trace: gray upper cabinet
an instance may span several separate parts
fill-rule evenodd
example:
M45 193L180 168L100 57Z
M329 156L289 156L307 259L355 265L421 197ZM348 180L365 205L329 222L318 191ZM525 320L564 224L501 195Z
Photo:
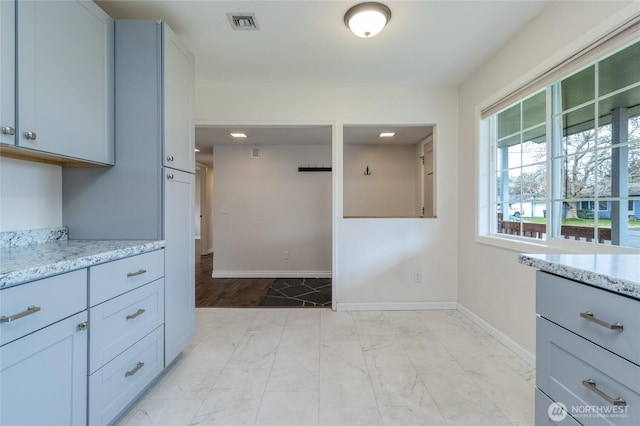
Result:
M113 20L96 5L88 1L28 1L16 2L17 11L18 119L16 143L20 147L55 155L102 164L114 164L113 120Z
M0 112L0 143L4 144L15 145L15 37L15 3L11 1L0 1Z
M194 59L191 53L180 43L175 34L168 26L164 25L163 52L164 81L172 84L165 84L164 97L164 114L165 118L164 133L164 166L195 174L195 155L194 150L195 132L193 107L194 103ZM170 116L170 120L165 119Z

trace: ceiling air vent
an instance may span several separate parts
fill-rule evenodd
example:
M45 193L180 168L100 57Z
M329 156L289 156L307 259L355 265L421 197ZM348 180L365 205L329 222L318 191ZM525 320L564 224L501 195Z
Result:
M233 30L259 30L259 29L255 15L255 13L245 13L240 12L236 13L226 13L230 23Z

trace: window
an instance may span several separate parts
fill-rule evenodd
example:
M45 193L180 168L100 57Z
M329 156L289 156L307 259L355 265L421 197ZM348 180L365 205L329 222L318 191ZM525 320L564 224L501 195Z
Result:
M497 112L486 119L489 139L492 147L490 190L493 200L489 233L539 239L558 238L640 248L640 71L640 41L600 60Z

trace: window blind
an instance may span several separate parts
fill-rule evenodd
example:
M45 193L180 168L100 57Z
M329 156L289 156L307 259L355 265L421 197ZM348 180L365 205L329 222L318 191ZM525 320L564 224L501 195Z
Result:
M509 94L505 96L481 111L481 118L484 119L512 105L535 92L560 80L564 77L596 61L602 57L634 41L640 37L640 14L637 14L589 46L574 54L563 61Z

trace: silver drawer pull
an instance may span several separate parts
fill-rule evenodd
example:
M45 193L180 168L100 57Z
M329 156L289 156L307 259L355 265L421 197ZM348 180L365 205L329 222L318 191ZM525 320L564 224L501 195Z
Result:
M34 132L26 132L25 131L24 136L27 140L36 140L37 136L38 135Z
M8 317L4 316L0 316L0 323L2 323L11 322L35 313L41 310L41 308L36 306L29 306L25 311L18 313Z
M76 329L78 330L76 331L84 331L88 330L89 326L89 322L87 321L85 321L77 325Z
M580 317L604 327L610 329L623 331L623 325L618 322L612 324L602 320L595 317L593 313L589 311L579 313Z
M126 320L134 319L135 318L145 313L145 309L139 308L136 313L132 314L126 316Z
M132 277L140 275L145 273L148 271L145 269L139 269L139 270L135 272L131 272L127 273L127 277Z
M613 398L609 396L597 388L596 383L593 379L585 379L587 380L582 380L582 384L590 390L605 400L609 403L615 406L626 406L626 402L623 398L619 397L617 398Z
M144 363L142 362L138 362L136 366L133 370L128 371L125 373L125 377L128 377L133 375L137 373L144 365Z

